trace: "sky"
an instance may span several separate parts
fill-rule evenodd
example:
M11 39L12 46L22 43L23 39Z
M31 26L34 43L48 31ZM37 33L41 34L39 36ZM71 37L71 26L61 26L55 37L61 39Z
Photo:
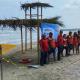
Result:
M61 16L61 19L60 19L64 24L66 29L67 28L80 28L80 0L39 0L41 2L45 2L50 4L51 5L55 7L52 8L44 9L43 13L45 14L43 14L44 18L49 18L57 16ZM13 18L13 17L24 18L24 11L20 9L22 8L20 8L21 4L22 4L26 2L34 2L39 1L37 0L0 0L0 19Z

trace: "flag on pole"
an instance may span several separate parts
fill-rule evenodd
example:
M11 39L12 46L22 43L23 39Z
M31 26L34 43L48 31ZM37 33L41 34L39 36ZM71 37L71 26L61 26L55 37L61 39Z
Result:
M59 25L55 24L47 23L41 23L40 27L41 29L41 34L45 34L48 38L49 33L52 32L53 34L53 38L56 40L58 36L59 32Z

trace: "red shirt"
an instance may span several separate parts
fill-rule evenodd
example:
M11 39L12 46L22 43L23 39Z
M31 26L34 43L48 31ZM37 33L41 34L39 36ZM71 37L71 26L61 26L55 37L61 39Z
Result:
M54 39L52 38L48 38L49 46L53 48L56 48L56 43Z
M78 35L78 44L80 44L80 35Z
M67 46L67 39L64 38L63 41L64 46Z
M58 47L58 42L56 40L55 44L56 42L56 47Z
M76 46L78 45L78 38L77 37L73 37L73 45Z
M67 39L68 44L73 44L73 37L72 36L68 36Z
M57 39L58 45L59 46L60 46L64 45L63 40L63 36L60 34Z
M40 45L41 51L47 52L48 50L48 46L49 48L48 43L48 39L41 39L40 41Z

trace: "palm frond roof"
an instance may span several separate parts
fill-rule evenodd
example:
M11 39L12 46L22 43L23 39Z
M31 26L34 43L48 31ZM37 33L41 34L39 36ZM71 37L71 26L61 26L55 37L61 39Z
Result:
M47 19L43 19L42 22L39 18L39 20L35 19L30 20L29 18L28 20L22 19L10 19L0 20L0 26L6 27L10 26L9 27L16 29L18 27L26 26L27 27L37 27L34 25L38 25L38 21L39 23L44 22L50 23L57 24L60 26L65 26L62 24L64 23L60 21L59 18L60 17L55 17L53 18Z
M27 9L31 7L31 8L40 7L45 7L43 8L48 7L54 7L52 6L47 3L44 3L36 2L34 3L27 3L21 4L21 9Z

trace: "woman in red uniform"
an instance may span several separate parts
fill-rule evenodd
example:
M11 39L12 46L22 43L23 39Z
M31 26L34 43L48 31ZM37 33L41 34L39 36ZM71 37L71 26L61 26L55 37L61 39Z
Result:
M74 48L73 49L73 54L75 49L76 49L76 55L78 52L78 47L77 49L78 43L78 39L77 34L78 33L74 32L73 39L73 44Z
M41 53L40 62L41 67L42 66L47 63L47 56L49 48L48 44L48 40L44 34L43 34L41 39L40 42L40 49Z
M80 41L80 31L78 31L78 53L79 53Z
M63 44L64 46L63 41L63 34L62 36L63 32L64 31L60 31L60 32L57 39L58 49L58 53L57 56L59 61L61 58L61 54L63 57Z
M53 39L53 33L51 32L49 33L49 37L48 37L48 44L49 44L49 55L50 55L51 53L53 53L53 59L54 59L54 62L57 59L55 58L55 49L56 49L56 43L55 43L55 40ZM49 56L48 57L49 57ZM49 58L48 58L49 59Z
M70 55L68 54L68 50L67 39L67 35L65 33L63 36L63 47L64 45L63 51L65 48L66 52L66 56Z
M69 32L69 36L68 34L67 38L68 50L69 55L70 55L70 51L73 50L73 39L72 32Z

